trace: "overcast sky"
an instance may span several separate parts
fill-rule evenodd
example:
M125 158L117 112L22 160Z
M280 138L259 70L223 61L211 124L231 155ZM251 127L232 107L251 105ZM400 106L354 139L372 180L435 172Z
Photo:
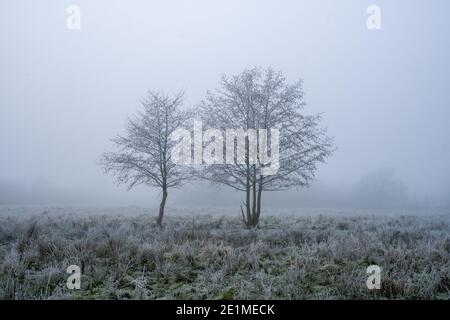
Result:
M317 172L317 179L322 183L333 186L349 186L370 172L387 167L394 169L399 180L403 181L412 195L446 201L450 196L450 17L450 3L444 0L418 1L365 1L361 0L329 1L229 1L158 1L6 0L0 2L0 180L30 185L44 183L71 192L88 194L99 203L113 200L129 204L155 201L153 192L142 188L126 193L124 188L117 188L112 178L103 174L97 163L102 152L111 148L110 138L123 131L126 117L135 113L147 89L162 89L169 93L182 89L186 91L186 106L193 106L203 98L207 89L215 89L222 73L232 75L252 66L269 67L283 71L291 83L303 78L307 113L324 113L323 123L335 139L338 150ZM67 7L70 3L81 7L81 30L70 30L66 27ZM368 30L366 8L373 3L381 7L381 30Z

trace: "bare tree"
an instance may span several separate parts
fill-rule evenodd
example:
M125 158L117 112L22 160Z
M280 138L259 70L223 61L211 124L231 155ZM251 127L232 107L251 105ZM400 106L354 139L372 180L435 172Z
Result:
M281 72L275 72L270 68L263 71L258 68L254 68L232 77L223 76L218 89L207 93L206 99L201 103L200 108L204 123L211 128L219 128L223 130L240 128L246 131L245 144L240 144L233 140L233 147L238 155L241 150L245 155L245 161L240 162L233 155L233 163L215 164L203 168L200 172L201 177L211 182L228 186L245 193L244 208L241 206L243 221L248 227L258 226L262 205L261 200L263 191L285 190L294 187L306 187L313 178L318 163L326 160L333 150L333 141L326 133L326 129L319 129L320 115L306 115L302 113L305 105L303 100L302 81L289 85ZM272 149L271 136L275 134L271 129L279 129L279 158L272 157L276 150ZM266 145L267 155L272 154L271 164L261 157L261 148ZM275 164L279 168L276 173L266 174L263 169ZM256 135L256 140L249 135L250 130L260 131L266 129L266 135ZM256 145L256 159L252 159L252 146Z
M128 119L125 136L118 136L112 140L118 151L104 153L101 160L101 164L106 172L112 173L116 178L118 183L128 184L128 190L139 184L143 184L161 188L162 194L157 223L161 227L164 214L164 210L168 194L168 189L181 186L189 177L189 172L184 168L175 164L170 157L174 143L169 137L175 130L184 127L189 116L189 112L181 110L183 99L182 91L172 97L162 93L149 91L147 97L141 101L144 110L139 112L136 117Z
M354 197L353 202L363 207L383 209L388 208L404 207L408 205L407 189L403 182L396 177L395 169L387 167L389 168L382 168L364 175L354 186L352 196Z

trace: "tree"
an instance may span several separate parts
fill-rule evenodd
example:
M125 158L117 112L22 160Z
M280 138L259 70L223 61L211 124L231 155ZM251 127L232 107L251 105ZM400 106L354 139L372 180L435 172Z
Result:
M181 186L190 176L189 172L184 168L175 164L171 158L171 153L174 143L169 136L176 130L183 127L189 116L189 112L181 110L183 99L183 93L181 92L171 97L165 94L158 92L149 91L147 97L141 101L144 110L139 112L136 117L128 119L125 136L118 136L112 140L118 151L104 153L100 162L106 173L112 173L116 178L118 183L128 184L128 190L139 184L143 184L161 188L162 194L157 223L161 227L164 214L164 210L168 194L168 189Z
M353 195L355 197L354 201L362 207L383 209L390 208L405 207L408 203L407 189L403 182L398 179L394 169L389 167L387 168L382 168L371 172L363 176L355 185Z
M232 147L236 152L231 163L215 164L204 167L199 173L202 178L216 184L221 184L245 192L244 208L241 206L243 222L249 227L258 226L262 205L261 200L263 191L273 191L284 190L294 187L307 187L313 178L318 163L326 160L333 150L333 139L327 136L326 129L319 129L320 115L306 115L302 112L305 106L301 81L291 85L286 83L286 79L281 72L276 72L269 68L263 71L258 68L254 68L232 77L223 76L218 89L208 92L206 98L201 102L200 107L203 123L212 128L219 128L223 131L231 129L245 131L245 144L240 143L233 138ZM265 171L272 166L278 170L269 174ZM244 155L244 161L238 161L239 151Z

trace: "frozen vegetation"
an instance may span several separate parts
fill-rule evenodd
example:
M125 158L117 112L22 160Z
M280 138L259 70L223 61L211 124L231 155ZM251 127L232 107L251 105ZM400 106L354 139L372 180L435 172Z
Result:
M113 208L109 209L75 208L3 207L0 211L0 299L7 299L436 299L450 299L450 213L444 212L423 214L407 212L401 213L347 212L296 212L268 213L263 216L258 229L246 229L241 221L238 208L221 210L191 209L186 212L169 208L163 229L156 226L155 219L158 211L141 208ZM380 290L368 290L366 284L366 268L374 263L382 268ZM81 290L68 290L66 267L77 264L82 269Z

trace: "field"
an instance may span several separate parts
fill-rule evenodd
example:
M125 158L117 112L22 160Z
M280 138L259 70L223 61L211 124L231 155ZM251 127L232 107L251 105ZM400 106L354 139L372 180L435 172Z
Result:
M73 208L3 207L0 211L0 299L450 299L450 214L446 212L425 214L405 213L336 212L312 213L274 212L265 214L258 229L249 230L243 227L236 210L228 212L218 210L192 209L188 212L168 209L164 229L159 229L155 224L156 210L140 208L113 208L109 209ZM373 263L381 267L381 290L368 290L366 268ZM81 266L81 290L69 290L66 286L68 275L65 270L71 265Z

